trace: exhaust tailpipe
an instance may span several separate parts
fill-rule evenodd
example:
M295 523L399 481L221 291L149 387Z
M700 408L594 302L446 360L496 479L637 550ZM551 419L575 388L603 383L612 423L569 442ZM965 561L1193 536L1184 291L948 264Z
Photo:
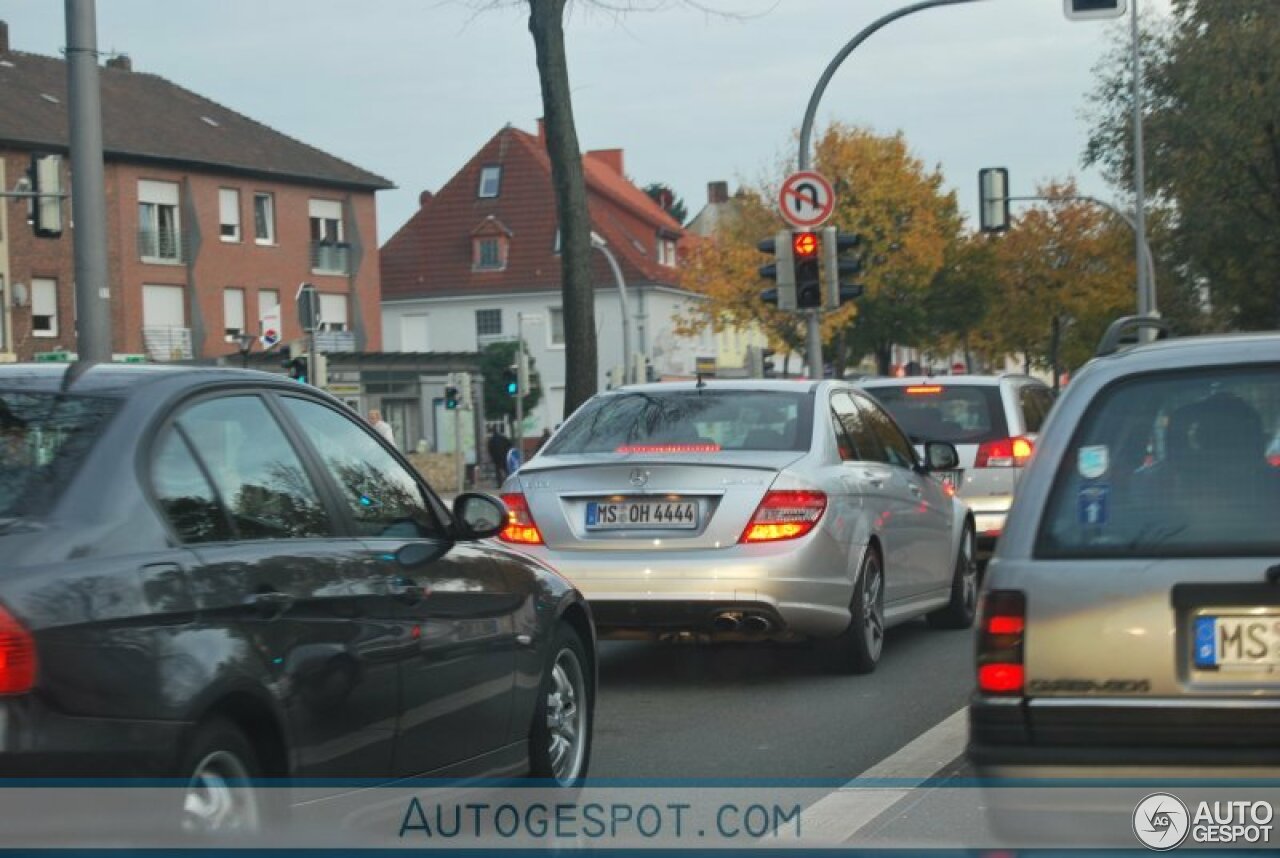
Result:
M712 625L715 630L721 632L730 632L737 631L741 625L741 621L738 615L730 612L722 612L713 618Z
M764 634L770 632L774 626L768 617L761 615L747 615L741 624L745 631L752 634Z

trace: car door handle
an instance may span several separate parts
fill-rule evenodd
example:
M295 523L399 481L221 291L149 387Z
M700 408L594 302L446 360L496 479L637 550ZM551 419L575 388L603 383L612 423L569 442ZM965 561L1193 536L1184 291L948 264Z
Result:
M294 601L293 597L277 590L263 589L251 595L247 601L253 607L263 616L269 618L278 617L290 608Z
M429 588L419 584L413 580L408 578L398 576L387 579L387 589L390 596L409 603L415 603L425 598L429 592Z

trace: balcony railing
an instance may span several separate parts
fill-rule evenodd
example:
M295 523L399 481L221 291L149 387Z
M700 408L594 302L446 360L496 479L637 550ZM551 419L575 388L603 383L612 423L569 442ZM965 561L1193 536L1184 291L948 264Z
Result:
M161 326L143 326L144 347L147 354L152 360L161 362L168 361L190 360L193 356L191 332L190 328Z
M350 274L350 245L346 243L318 242L313 241L311 245L311 265L313 272L320 273L344 275Z
M318 331L315 335L317 351L325 353L350 353L356 351L356 340L354 331Z
M186 250L185 243L181 234L172 230L154 230L140 229L138 233L138 252L142 259L148 261L161 261L167 263L180 264L186 261Z

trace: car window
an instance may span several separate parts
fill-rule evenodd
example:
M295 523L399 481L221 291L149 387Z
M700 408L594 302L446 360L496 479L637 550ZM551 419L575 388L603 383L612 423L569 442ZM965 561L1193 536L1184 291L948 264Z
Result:
M1037 555L1057 557L1095 556L1272 555L1280 552L1280 531L1276 527L1276 512L1280 507L1280 468L1268 456L1268 445L1280 428L1280 366L1263 369L1218 370L1142 376L1107 388L1091 405L1067 450L1049 498L1037 542Z
M958 445L983 443L1008 437L1008 427L999 387L995 385L950 384L940 381L923 384L866 387L865 392L886 409L909 436L912 442L941 441Z
M1028 433L1039 433L1052 405L1052 396L1046 389L1036 386L1025 386L1019 389L1019 403L1022 413L1025 426L1024 431Z
M867 424L882 446L886 460L893 465L905 468L913 468L916 463L916 457L910 442L884 410L878 404L859 396L856 400Z
M39 514L56 499L118 408L118 401L111 398L9 391L0 391L0 518L25 517Z
M289 396L283 402L321 458L328 472L336 483L361 535L366 537L419 538L439 536L441 531L426 506L422 490L417 480L371 434L350 418L319 403Z
M716 389L706 388L701 390L637 391L597 397L586 404L557 432L544 449L544 455L569 455L610 453L653 452L713 454L722 451L805 451L811 446L813 400L810 394L785 391Z
M243 539L271 539L333 536L334 530L310 477L277 422L259 396L239 395L202 401L184 410L176 420L200 457L232 519L236 537Z
M839 455L842 461L851 461L857 459L857 453L852 441L843 426L833 406L831 413L831 418Z
M202 472L192 451L178 430L171 425L164 433L155 447L150 469L153 489L161 507L176 533L184 543L197 543L223 541L232 537L229 522L215 490Z
M850 395L842 391L832 396L832 406L854 448L855 458L864 461L883 462L887 463L889 459L881 442Z

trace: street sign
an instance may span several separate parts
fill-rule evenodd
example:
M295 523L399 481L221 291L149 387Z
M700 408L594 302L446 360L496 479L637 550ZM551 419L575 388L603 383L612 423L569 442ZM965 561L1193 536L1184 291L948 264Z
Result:
M1126 0L1064 0L1064 10L1066 17L1070 20L1095 20L1123 17L1127 10Z
M260 321L260 328L261 332L260 340L264 349L270 349L276 346L281 340L281 326L278 308L262 314Z
M77 356L66 351L51 351L47 352L35 353L33 357L35 362L73 362Z
M779 210L785 220L794 226L803 229L817 227L829 219L834 210L835 196L832 186L822 175L814 171L808 170L793 173L782 184L779 194Z
M508 474L512 474L519 470L522 463L520 454L517 448L513 447L507 453L505 464Z
M128 364L144 364L148 362L148 357L144 354L113 354L112 358L113 362Z

